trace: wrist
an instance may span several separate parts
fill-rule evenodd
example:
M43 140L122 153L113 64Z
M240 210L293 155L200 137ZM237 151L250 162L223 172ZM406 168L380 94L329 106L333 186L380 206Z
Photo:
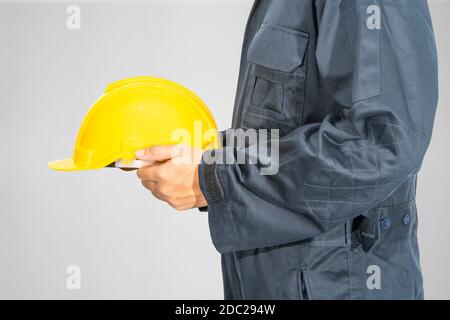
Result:
M208 206L208 204L205 195L204 195L200 185L199 174L199 165L197 165L195 170L194 179L194 193L196 197L197 201L196 202L196 206L194 207L200 208Z

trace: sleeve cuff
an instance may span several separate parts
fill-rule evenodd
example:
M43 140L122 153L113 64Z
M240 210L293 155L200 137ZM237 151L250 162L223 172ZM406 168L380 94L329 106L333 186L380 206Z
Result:
M198 169L200 187L208 203L211 204L219 202L224 200L224 193L220 183L219 178L217 172L217 168L216 164L207 164L202 161L199 166L199 171ZM210 150L206 152L211 152Z

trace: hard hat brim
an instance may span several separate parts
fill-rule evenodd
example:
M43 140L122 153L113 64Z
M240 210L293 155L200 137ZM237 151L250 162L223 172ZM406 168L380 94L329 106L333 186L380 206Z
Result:
M100 169L96 167L83 167L77 166L71 158L66 158L68 159L64 159L58 160L48 163L48 167L51 169L59 171L76 171L85 170Z

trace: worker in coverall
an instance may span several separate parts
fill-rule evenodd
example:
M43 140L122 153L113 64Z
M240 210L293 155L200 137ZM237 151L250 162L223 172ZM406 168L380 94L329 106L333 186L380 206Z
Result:
M437 58L432 25L427 1L421 0L256 0L252 9L245 33L232 127L247 129L277 129L279 149L278 172L272 175L261 175L262 164L205 163L205 154L235 158L244 153L251 157L255 148L237 148L224 142L223 148L207 152L189 164L178 164L169 147L155 147L136 152L142 160L158 160L157 164L137 171L142 183L157 197L180 210L207 206L211 236L215 246L222 256L225 299L420 299L424 297L417 239L416 179L431 137L438 97Z

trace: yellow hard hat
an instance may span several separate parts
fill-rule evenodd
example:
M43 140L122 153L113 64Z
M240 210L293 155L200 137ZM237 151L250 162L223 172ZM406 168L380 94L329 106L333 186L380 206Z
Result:
M185 143L193 147L207 149L218 147L219 143L216 125L212 115L205 104L191 91L173 82L163 79L148 77L137 77L119 81L109 85L102 96L95 103L86 116L79 131L72 158L54 161L48 164L49 168L62 171L70 171L96 169L104 168L117 161L132 162L135 158L135 151L156 145L167 145Z

